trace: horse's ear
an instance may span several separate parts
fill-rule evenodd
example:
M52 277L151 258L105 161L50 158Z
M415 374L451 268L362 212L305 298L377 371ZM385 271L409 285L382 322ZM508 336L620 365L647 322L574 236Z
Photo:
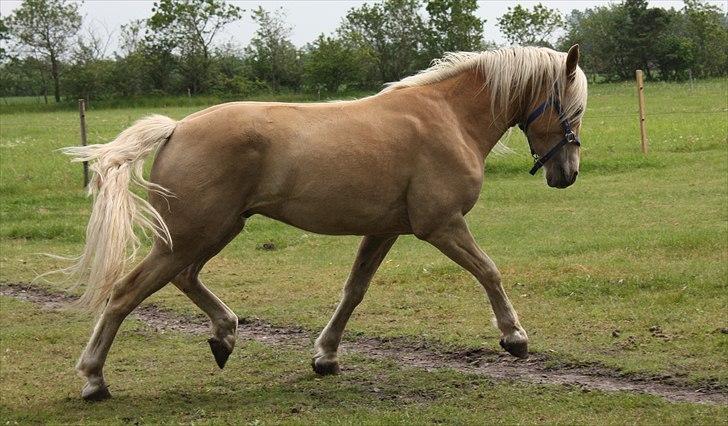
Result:
M579 59L580 54L579 53L579 45L575 43L568 51L566 61L566 73L568 81L572 81L574 79L574 75Z

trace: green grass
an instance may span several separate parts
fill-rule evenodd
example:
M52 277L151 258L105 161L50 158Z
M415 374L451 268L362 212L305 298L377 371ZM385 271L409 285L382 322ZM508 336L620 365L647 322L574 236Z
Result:
M579 389L492 382L486 379L445 370L429 371L402 368L389 362L347 355L347 368L341 376L317 377L308 368L309 351L301 349L265 346L255 342L241 342L223 371L218 370L209 354L203 336L190 336L173 333L158 334L133 319L124 324L108 361L112 365L107 374L115 398L100 404L84 403L77 395L80 379L73 374L72 365L87 336L89 318L69 312L45 312L25 302L0 297L0 348L3 366L0 372L0 419L8 423L175 424L185 423L286 424L411 424L436 423L459 424L531 424L535 423L604 424L623 424L625 419L638 424L714 424L716 420L728 416L728 408L687 404L671 404L655 397L622 393L583 392Z
M341 99L352 99L371 95L372 91L350 90L341 93L293 92L267 93L263 92L245 96L241 95L198 95L190 96L168 95L142 96L118 98L94 99L86 102L86 109L91 111L100 110L134 108L185 108L194 107L199 110L208 106L224 102L241 101L249 101L322 102ZM63 99L57 104L51 96L47 105L42 97L20 96L0 98L0 111L4 114L20 114L32 112L52 112L74 110L78 110L78 103L76 99Z
M472 232L503 272L504 284L531 338L532 350L549 353L555 362L598 363L630 372L673 375L687 380L728 385L728 336L718 329L728 326L725 308L728 304L728 104L728 82L724 79L684 84L649 83L646 88L650 155L641 155L634 84L593 85L582 133L582 167L578 183L566 190L548 189L541 178L529 177L528 147L520 134L514 131L506 143L517 151L517 155L489 157L481 199L468 217ZM79 254L90 205L81 188L81 169L52 150L79 142L76 112L4 113L0 118L0 256L1 280L29 281L38 273L64 265L36 253ZM297 324L316 331L323 327L334 309L359 239L313 235L261 217L253 217L242 234L206 267L201 277L239 316L257 316L278 324ZM349 325L349 332L383 336L411 336L460 346L497 348L498 332L489 325L490 309L481 289L471 277L431 247L411 237L402 237L395 245ZM181 118L199 108L191 107L94 110L87 113L90 143L106 142L142 115L154 112ZM195 311L194 305L169 287L153 297L155 301L178 311ZM255 250L258 243L275 241L276 251ZM654 337L649 329L657 324L669 338ZM120 343L111 353L123 354ZM72 349L81 350L81 338Z

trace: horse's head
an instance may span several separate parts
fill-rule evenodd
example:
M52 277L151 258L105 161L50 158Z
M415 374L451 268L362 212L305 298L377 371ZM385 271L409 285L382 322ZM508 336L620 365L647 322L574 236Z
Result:
M544 167L547 183L550 187L565 188L574 183L578 175L580 162L580 149L579 134L582 117L586 102L586 77L578 67L579 53L578 44L569 49L565 62L565 66L553 85L532 108L523 122L519 125L526 135L533 155L536 161L530 174L535 174L539 167Z

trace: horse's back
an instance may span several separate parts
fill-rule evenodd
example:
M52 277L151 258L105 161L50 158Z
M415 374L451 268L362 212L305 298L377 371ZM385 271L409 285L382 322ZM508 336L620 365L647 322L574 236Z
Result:
M209 212L210 205L223 205L239 214L262 214L314 232L342 234L375 232L384 223L389 223L385 231L406 231L405 191L412 171L412 155L404 146L414 130L400 125L400 135L392 134L393 125L382 124L383 114L373 114L368 106L350 102L318 104L293 104L238 102L215 106L191 115L180 121L172 136L158 153L152 172L152 181L169 189L178 197L171 205L171 210L184 211L192 209ZM326 215L321 212L322 207L342 214ZM164 210L167 201L157 200Z
M432 120L432 116L443 117L431 105L400 95L386 95L355 101L309 104L254 102L238 102L219 105L193 114L180 121L172 136L158 154L152 176L154 182L166 187L181 198L179 208L205 210L212 204L223 203L238 214L262 214L313 232L333 234L409 233L408 194L421 181L442 180L435 186L447 188L446 178L463 174L457 170L457 164L462 162L462 151L452 138L445 144L439 143L438 131L450 124L447 120Z

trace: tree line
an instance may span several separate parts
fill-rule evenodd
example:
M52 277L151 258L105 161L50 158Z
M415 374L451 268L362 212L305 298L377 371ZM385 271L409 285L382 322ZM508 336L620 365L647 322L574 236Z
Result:
M288 91L327 92L374 90L428 66L431 61L449 51L476 51L498 47L483 37L484 20L476 16L477 0L390 0L364 4L349 10L334 33L321 35L301 48L291 43L291 30L283 10L245 9L224 0L157 0L148 19L132 21L121 27L117 49L111 55L107 52L111 37L84 27L78 4L69 0L24 0L21 6L0 21L0 96L40 95L60 101L64 98L100 99L122 97L207 94L240 97L258 93ZM498 27L510 44L548 46L563 50L578 42L582 48L583 67L587 73L605 80L629 79L636 68L642 68L650 79L680 79L724 75L728 67L728 20L721 8L696 0L685 0L682 10L650 7L646 0L625 0L621 3L574 11L565 16L540 4L527 8L517 4L496 20ZM220 30L250 14L257 29L248 45L220 41Z

